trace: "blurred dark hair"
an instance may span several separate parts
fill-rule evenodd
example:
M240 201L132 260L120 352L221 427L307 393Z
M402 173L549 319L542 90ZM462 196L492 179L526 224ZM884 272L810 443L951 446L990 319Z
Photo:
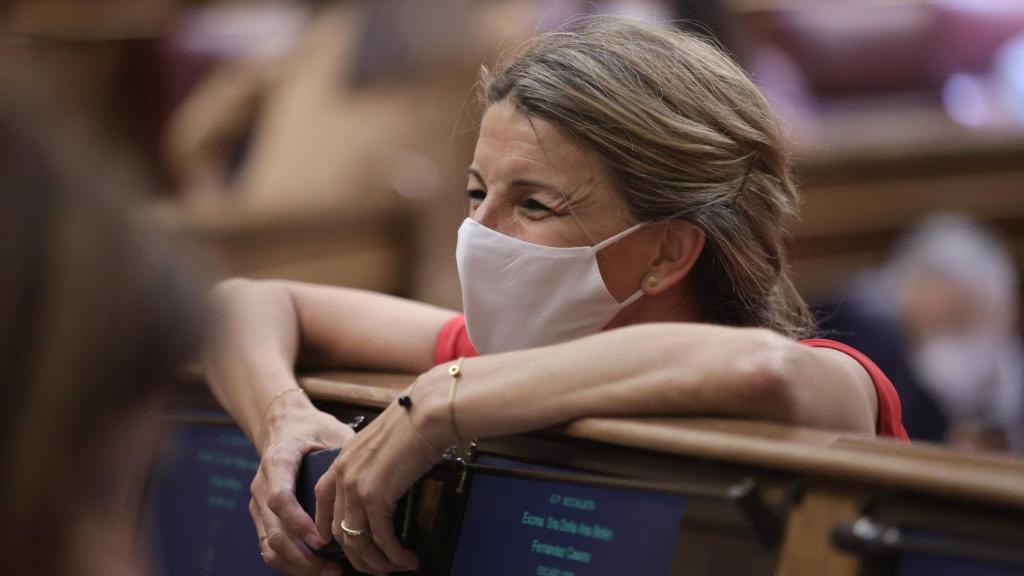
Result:
M131 193L140 193L140 181L99 152L63 141L66 131L47 130L49 115L25 107L25 97L16 98L6 88L0 91L0 380L4 387L0 406L0 459L5 467L0 486L0 565L6 573L55 574L76 569L65 565L74 517L94 499L108 472L96 460L104 440L169 386L180 366L199 348L201 285L184 273L181 248L143 219Z

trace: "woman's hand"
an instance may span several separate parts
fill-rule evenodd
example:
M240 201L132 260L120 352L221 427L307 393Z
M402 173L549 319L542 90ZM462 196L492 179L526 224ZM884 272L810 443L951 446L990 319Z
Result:
M441 449L453 442L447 419L445 390L447 373L445 365L421 375L416 386L411 408L408 412L396 402L390 406L367 427L346 444L340 456L317 484L316 524L320 538L329 540L332 535L342 544L347 559L359 570L377 574L416 569L419 561L414 553L403 548L396 537L393 519L398 499L441 458ZM342 521L349 530L364 531L357 536L346 534L342 529Z
M265 562L272 567L291 575L341 575L340 566L316 555L311 551L325 545L330 539L321 539L312 520L299 505L295 493L295 481L303 457L308 453L318 450L343 446L355 433L350 428L333 417L317 410L300 394L294 398L282 397L269 413L261 439L261 464L251 485L252 497L249 508L260 539L260 550Z

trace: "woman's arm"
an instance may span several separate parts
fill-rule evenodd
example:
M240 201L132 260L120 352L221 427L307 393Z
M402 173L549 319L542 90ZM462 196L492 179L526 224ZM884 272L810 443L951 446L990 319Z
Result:
M303 394L281 393L298 388L293 372L297 360L358 368L421 372L432 366L437 332L454 313L422 304L358 290L324 287L288 282L230 280L217 285L212 296L215 325L206 354L207 377L214 394L256 445L262 460L251 486L250 512L260 538L260 551L268 565L290 574L339 574L339 567L316 556L309 551L323 545L312 519L301 509L294 495L295 478L303 456L310 451L343 445L354 433L333 417L317 410Z
M441 327L456 313L427 305L386 295L353 289L328 287L294 282L232 279L219 284L212 293L214 324L213 337L205 355L205 365L210 386L217 398L254 442L258 442L267 403L278 393L297 386L293 371L297 364L420 373L433 366L436 339ZM282 396L274 405L310 405L301 395Z
M464 365L456 403L459 430L468 437L490 436L522 432L588 416L616 416L660 414L713 414L869 433L875 431L876 395L869 375L855 360L837 351L812 348L764 329L741 329L702 324L641 324L546 348L473 359ZM425 425L443 441L439 434L450 430L447 391L449 379L442 371L431 388Z
M466 438L495 436L529 431L588 416L629 416L659 414L704 414L740 417L870 433L875 429L876 397L870 377L854 360L836 351L810 348L767 330L673 323L632 326L549 347L468 359L463 364L455 402L458 429ZM333 532L357 567L384 570L390 565L413 566L416 560L395 539L390 521L395 502L439 455L428 446L443 447L455 442L450 419L448 365L441 365L420 376L408 415L394 403L351 442L318 485L317 527L325 539ZM346 536L337 528L342 518L350 528L368 528L372 535Z

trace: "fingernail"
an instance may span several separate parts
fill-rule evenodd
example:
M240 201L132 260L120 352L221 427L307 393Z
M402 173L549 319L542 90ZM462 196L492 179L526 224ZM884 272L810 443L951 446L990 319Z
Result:
M314 550L319 549L323 545L320 540L319 536L313 533L307 533L303 538L303 540L307 546Z

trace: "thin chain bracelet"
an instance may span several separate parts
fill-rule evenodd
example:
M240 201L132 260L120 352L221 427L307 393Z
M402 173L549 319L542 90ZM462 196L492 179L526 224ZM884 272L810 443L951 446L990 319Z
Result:
M300 387L295 387L284 390L277 393L266 403L262 413L262 419L260 422L260 428L255 439L257 445L261 446L263 437L267 431L267 419L270 409L275 402L282 397L288 394L296 392L300 393L308 398L308 394Z
M456 440L459 444L463 444L466 440L461 434L456 423L455 406L454 401L458 383L461 377L461 366L465 359L464 357L459 357L457 361L449 367L448 372L452 377L449 389L448 401L450 421L451 428Z

